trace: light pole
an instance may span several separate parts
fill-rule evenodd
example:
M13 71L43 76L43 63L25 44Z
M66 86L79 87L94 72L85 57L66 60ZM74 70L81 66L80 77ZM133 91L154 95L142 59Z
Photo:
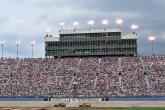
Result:
M121 28L121 26L123 23L124 22L123 19L120 18L116 20L116 24L120 26L118 27Z
M133 25L132 23L131 28L133 31L133 33L137 34L136 31L139 27L138 25L134 24Z
M89 29L91 29L92 25L94 24L94 20L91 20L86 23L89 25Z
M79 22L75 21L77 22L73 22L74 29L76 30L78 25L79 25Z
M63 26L66 24L64 22L60 22L62 23L59 23L59 25L61 28L61 30L63 30Z
M154 42L156 39L156 37L154 36L149 36L148 39L152 44L152 56L154 56L154 48L153 45L154 47Z
M2 52L1 60L2 58L3 60L3 56L4 52L3 50L5 42L6 41L0 41Z
M35 43L35 41L31 41L30 44L32 48L31 58L33 58L33 54L34 54L33 50Z
M52 31L50 30L52 29L49 28L45 29L45 30L47 38L48 37L50 32Z
M104 29L106 29L107 28L108 20L103 20L102 23L104 25Z
M17 60L19 58L18 53L19 55L18 51L19 52L18 48L19 50L19 46L21 42L20 41L16 41L17 51Z

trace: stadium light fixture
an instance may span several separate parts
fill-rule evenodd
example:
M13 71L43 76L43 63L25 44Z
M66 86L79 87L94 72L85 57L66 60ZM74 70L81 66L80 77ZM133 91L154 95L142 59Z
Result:
M4 43L5 45L6 41L0 41L2 51L1 55L2 53L1 59L3 59L4 49Z
M120 18L116 20L116 24L120 25L119 26L119 28L120 28L124 21L122 21L124 20Z
M63 30L63 26L66 24L64 22L60 22L62 23L59 23L59 25L61 28L61 30Z
M139 26L135 24L132 24L131 27L132 30L135 30L139 28Z
M5 41L0 41L0 44L5 44L7 42Z
M103 25L107 25L108 24L108 20L103 20L102 23Z
M89 29L91 29L92 25L94 24L94 20L91 20L86 23L89 25Z
M19 52L18 54L19 51L18 48L21 43L22 42L17 40L16 42L17 50L17 60L19 58L18 56Z
M156 37L154 36L149 36L148 39L151 43L152 45L152 56L154 56L154 42L156 39Z
M16 44L19 45L20 45L21 42L20 41L16 41Z
M133 31L133 35L134 33L137 34L136 31L139 27L137 24L133 24L130 26Z
M32 48L31 58L33 58L33 54L34 54L33 50L35 43L35 41L31 41L30 44Z
M51 29L50 28L46 28L45 31L47 36L49 36L49 34L51 31Z
M108 23L108 19L107 21L106 19L102 21L102 23L105 27L105 29Z
M73 22L74 29L76 30L78 25L79 25L79 22L75 21L77 22Z
M156 37L154 36L150 36L149 35L148 40L152 42L156 40Z

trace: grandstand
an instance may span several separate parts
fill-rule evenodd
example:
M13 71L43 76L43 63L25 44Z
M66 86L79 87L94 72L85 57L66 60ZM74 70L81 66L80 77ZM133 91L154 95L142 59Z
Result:
M98 57L66 58L56 58L58 59L51 58L39 59L41 58L31 59L26 58L24 59L1 59L0 62L0 97L142 97L147 96L151 97L156 96L165 96L165 72L163 68L165 68L165 56L152 56L150 57Z

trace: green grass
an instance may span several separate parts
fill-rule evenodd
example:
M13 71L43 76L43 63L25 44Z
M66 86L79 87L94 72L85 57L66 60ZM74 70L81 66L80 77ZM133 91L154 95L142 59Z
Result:
M102 108L104 107L97 107L99 108L94 107L88 108L90 107L80 107L76 108L62 108L62 110L165 110L165 107L122 107L124 108L120 107L119 109L119 107L115 108L110 108L106 107ZM53 108L45 107L45 109L50 110L60 110L60 108L56 109L58 108ZM22 107L8 107L11 108L24 109ZM30 107L24 107L27 108L32 108ZM36 107L34 108L39 108L37 107ZM4 107L0 107L1 108L2 108Z
M124 108L117 108L113 109L112 107L112 110L165 110L165 108L159 107L160 108L156 107L131 107L127 108L128 107Z
M74 110L165 110L165 108L161 107L126 107L122 108L74 108ZM65 109L68 110L73 110L71 108L67 108L69 109Z

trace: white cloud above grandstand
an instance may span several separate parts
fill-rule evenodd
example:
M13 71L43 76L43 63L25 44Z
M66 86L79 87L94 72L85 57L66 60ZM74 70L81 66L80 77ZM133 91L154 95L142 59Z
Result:
M164 0L135 0L137 1L129 0L5 0L0 2L0 40L4 40L7 41L4 53L6 57L14 57L16 56L15 52L16 48L15 43L16 40L21 40L22 44L20 46L20 57L30 57L31 48L29 43L32 39L36 41L35 50L35 57L44 57L44 41L43 37L45 28L51 28L51 34L56 35L59 29L58 22L65 22L64 28L72 28L73 21L80 21L80 28L87 28L88 26L86 23L87 21L92 19L95 20L95 27L100 27L102 19L108 19L111 26L115 26L115 18L123 18L125 20L123 27L127 33L132 31L129 28L132 23L136 23L140 27L138 31L139 35L139 50L140 54L147 55L151 54L150 47L150 42L148 42L147 37L150 35L155 35L158 39L156 40L157 50L156 49L157 54L165 54L162 50L165 52L164 48L165 44L164 36L164 31L165 27L164 22L165 17L164 13L165 7Z

